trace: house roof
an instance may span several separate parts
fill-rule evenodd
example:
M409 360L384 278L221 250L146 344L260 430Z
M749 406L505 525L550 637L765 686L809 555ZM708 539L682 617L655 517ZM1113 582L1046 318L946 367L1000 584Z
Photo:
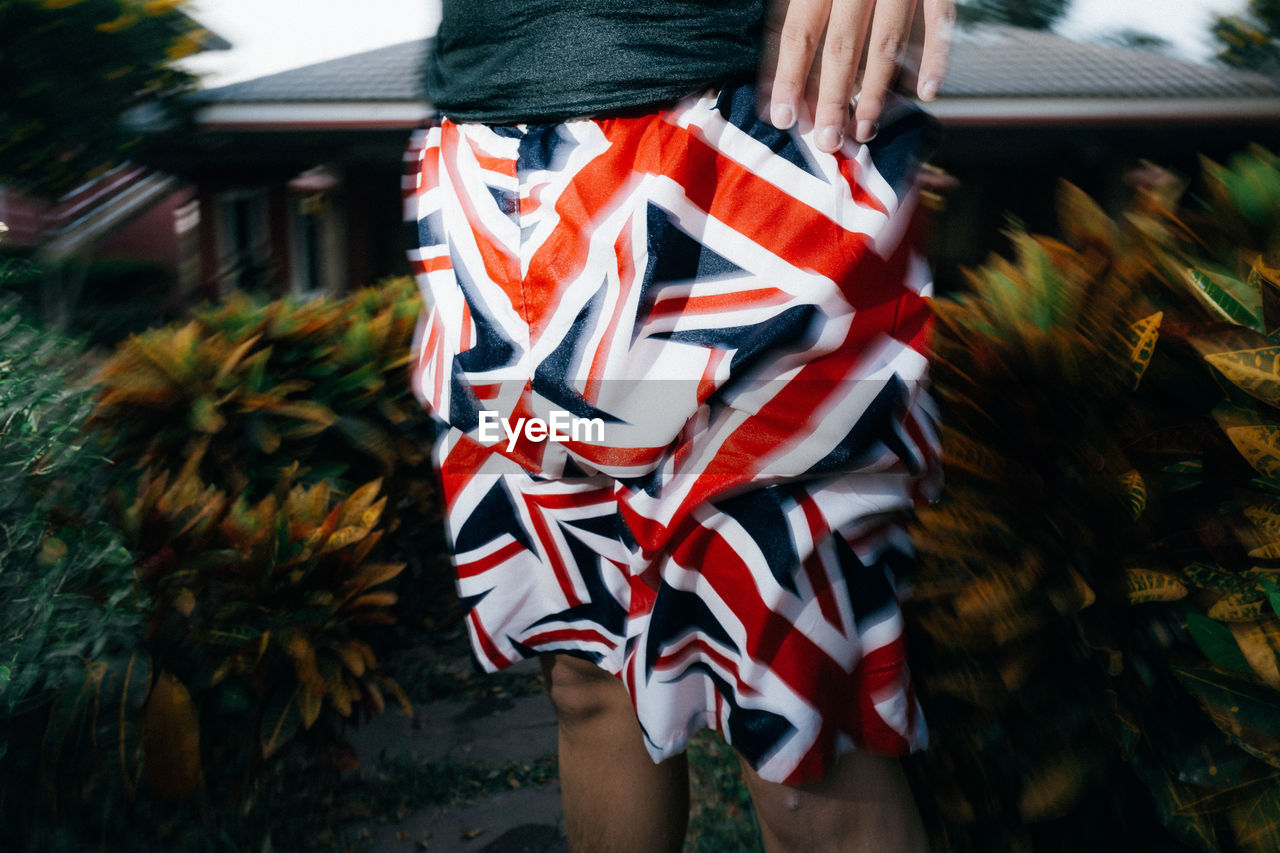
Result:
M1076 42L1051 33L997 25L976 25L956 29L948 73L937 101L929 108L943 123L972 125L991 124L1106 124L1238 122L1280 122L1280 81L1260 74L1189 62L1140 48Z
M280 72L200 92L196 97L202 127L229 130L387 129L403 129L417 126L433 114L422 85L422 74L432 40L418 39Z
M995 25L973 25L956 30L948 75L937 101L929 109L945 123L976 124L1089 122L1130 123L1154 121L1181 122L1225 120L1280 121L1280 81L1257 74L1196 64L1138 48L1078 43L1053 34ZM226 128L380 127L412 126L432 114L422 89L422 71L432 40L424 39L397 44L201 92L202 124Z
M1154 97L1158 98L1280 96L1280 82L1263 75L1184 61L1153 51L1133 47L1075 42L1050 33L1006 26L984 25L956 29L950 65L941 93L944 97Z
M329 102L345 101L424 101L423 72L432 39L418 39L283 71L201 92L196 99L204 103Z

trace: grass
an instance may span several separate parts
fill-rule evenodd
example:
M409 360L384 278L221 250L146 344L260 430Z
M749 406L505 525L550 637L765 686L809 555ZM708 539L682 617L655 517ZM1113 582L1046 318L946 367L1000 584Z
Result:
M719 734L703 730L694 736L688 747L691 787L690 823L685 848L686 853L755 853L762 850L758 825L749 795L741 779L735 753Z

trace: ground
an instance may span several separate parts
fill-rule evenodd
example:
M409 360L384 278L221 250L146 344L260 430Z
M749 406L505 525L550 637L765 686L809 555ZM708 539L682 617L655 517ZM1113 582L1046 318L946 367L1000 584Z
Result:
M553 710L544 690L537 661L529 660L496 675L476 674L470 661L466 640L456 619L437 613L406 634L412 639L386 658L387 669L405 688L415 705L412 718L390 708L383 714L349 731L346 736L354 751L336 772L320 776L300 766L291 786L298 801L280 805L279 819L299 825L272 835L275 850L291 849L301 841L310 849L346 853L454 853L567 853L556 773L556 730ZM692 804L687 853L728 853L759 850L758 829L731 750L715 733L703 732L691 743Z

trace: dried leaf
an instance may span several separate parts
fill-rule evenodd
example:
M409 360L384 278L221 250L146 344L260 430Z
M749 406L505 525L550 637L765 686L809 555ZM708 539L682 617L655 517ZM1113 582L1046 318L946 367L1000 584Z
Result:
M1031 822L1045 820L1067 814L1086 787L1089 775L1087 766L1076 754L1066 754L1034 769L1024 783L1019 803L1019 811L1024 821Z
M1084 192L1072 184L1063 181L1058 184L1057 199L1057 218L1068 241L1082 251L1092 249L1110 254L1115 241L1115 226L1093 199Z
M1234 738L1239 745L1274 766L1280 765L1280 693L1253 681L1205 668L1173 667L1178 680L1204 705L1214 723L1224 732Z
M369 533L368 529L362 526L347 526L336 531L324 544L321 552L329 552L337 550L358 542L366 537Z
M325 683L317 666L317 656L313 645L300 631L292 631L288 636L285 642L286 651L292 660L296 677L309 691L322 696L327 692Z
M362 516L372 507L382 486L382 479L378 478L365 484L352 493L342 505L341 526L357 525ZM373 525L364 525L368 527Z
M294 699L299 712L301 723L304 729L309 730L318 718L322 707L323 697L311 691L306 685L300 683L296 686Z
M389 607L395 604L398 598L395 592L373 592L364 594L351 601L348 605L349 608L354 609L364 607Z
M201 770L200 745L200 729L194 704L185 686L171 674L162 672L156 680L144 710L142 735L145 758L145 779L156 794L171 801L182 802L190 798L199 782Z
M1276 657L1280 648L1280 626L1273 620L1269 623L1234 623L1228 626L1235 640L1248 664L1263 682L1276 690L1280 690L1280 660Z
M1280 781L1253 798L1240 803L1230 811L1230 819L1236 840L1249 853L1274 853L1280 849Z

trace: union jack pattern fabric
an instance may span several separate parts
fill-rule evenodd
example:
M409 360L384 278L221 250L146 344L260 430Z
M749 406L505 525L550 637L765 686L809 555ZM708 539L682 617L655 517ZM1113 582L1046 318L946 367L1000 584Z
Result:
M835 757L854 748L899 755L923 747L927 733L905 661L900 608L912 552L904 527L912 507L937 493L939 458L934 408L926 389L929 276L912 248L916 205L911 180L927 118L900 104L869 146L848 142L837 156L818 152L804 133L778 131L757 117L754 89L743 86L693 98L649 115L513 126L443 123L415 135L406 157L405 202L414 266L426 303L414 347L414 390L440 423L437 457L458 579L476 659L491 672L534 654L561 652L588 658L624 680L655 761L677 754L701 726L719 730L765 779L796 785L822 777ZM549 435L519 425L555 422L558 413L601 427Z

